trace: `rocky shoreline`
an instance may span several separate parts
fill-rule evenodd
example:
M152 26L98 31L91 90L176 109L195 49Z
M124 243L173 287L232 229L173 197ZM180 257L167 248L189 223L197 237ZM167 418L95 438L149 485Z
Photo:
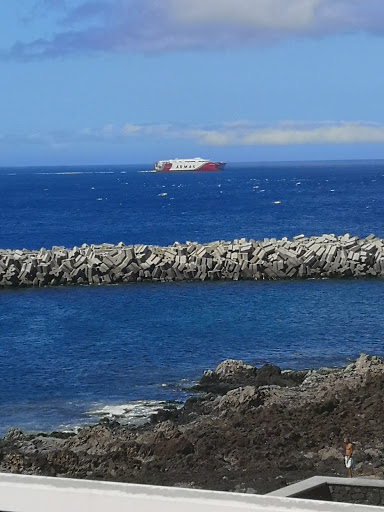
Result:
M372 234L362 239L347 233L341 236L330 234L307 237L302 234L289 240L285 237L279 240L268 238L259 241L242 239L230 241L217 241L204 244L189 241L184 244L176 242L171 246L163 247L148 245L125 245L122 241L118 244L84 245L70 249L56 246L48 250L42 247L39 251L0 249L0 288L35 286L89 285L140 282L195 281L218 280L261 280L384 276L384 241Z
M179 409L169 407L152 416L150 424L139 427L128 427L107 419L96 425L83 428L77 433L27 434L12 428L0 441L0 471L27 474L32 474L212 489L262 494L314 475L345 476L342 440L348 434L355 444L356 475L377 478L384 478L384 427L383 422L384 360L374 356L361 355L358 360L344 368L297 371L282 371L271 364L257 369L240 361L226 360L216 368L205 372L195 390L198 394L189 400Z

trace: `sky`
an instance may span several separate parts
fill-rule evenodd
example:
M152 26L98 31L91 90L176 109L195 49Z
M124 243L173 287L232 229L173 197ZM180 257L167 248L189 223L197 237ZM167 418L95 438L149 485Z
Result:
M229 162L373 159L384 159L384 0L1 0L0 63L0 166L114 164L147 163L162 159L200 157Z

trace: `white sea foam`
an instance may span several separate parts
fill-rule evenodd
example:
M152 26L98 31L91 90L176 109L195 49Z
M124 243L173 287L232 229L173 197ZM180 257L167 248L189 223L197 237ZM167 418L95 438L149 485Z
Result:
M121 424L128 425L140 425L148 422L152 414L154 414L168 405L181 406L181 404L173 403L171 404L165 401L149 401L139 400L126 403L127 404L113 404L101 406L86 412L85 414L90 417L96 418L100 420L106 418L117 421Z
M66 172L38 172L34 174L41 175L75 175L90 174L94 174L93 172L75 171L70 171Z
M36 172L33 174L40 175L73 175L94 174L115 174L115 171L59 171L55 172Z

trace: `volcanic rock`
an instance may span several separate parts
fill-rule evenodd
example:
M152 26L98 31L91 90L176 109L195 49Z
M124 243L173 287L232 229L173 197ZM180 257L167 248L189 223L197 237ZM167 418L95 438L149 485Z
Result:
M181 409L169 410L154 417L152 423L136 428L106 422L85 428L67 438L59 435L27 434L13 430L0 441L0 470L6 472L107 480L247 492L264 493L308 477L317 475L346 476L343 461L343 437L350 436L355 446L356 475L382 479L384 475L384 427L383 423L384 359L363 355L345 368L312 370L292 375L269 366L262 372L258 386L257 377L261 371L237 361L223 362L215 371L205 374L202 380L208 377L231 388L190 398ZM276 384L274 379L290 380L290 385ZM293 385L296 378L302 382Z

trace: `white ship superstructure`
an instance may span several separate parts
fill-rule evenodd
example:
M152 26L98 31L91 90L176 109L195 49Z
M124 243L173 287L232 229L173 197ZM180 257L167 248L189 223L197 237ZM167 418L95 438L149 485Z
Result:
M153 169L156 172L179 172L186 171L184 172L193 171L216 171L222 169L226 164L222 162L212 162L206 159L203 159L199 157L188 159L183 159L161 160L155 163Z

